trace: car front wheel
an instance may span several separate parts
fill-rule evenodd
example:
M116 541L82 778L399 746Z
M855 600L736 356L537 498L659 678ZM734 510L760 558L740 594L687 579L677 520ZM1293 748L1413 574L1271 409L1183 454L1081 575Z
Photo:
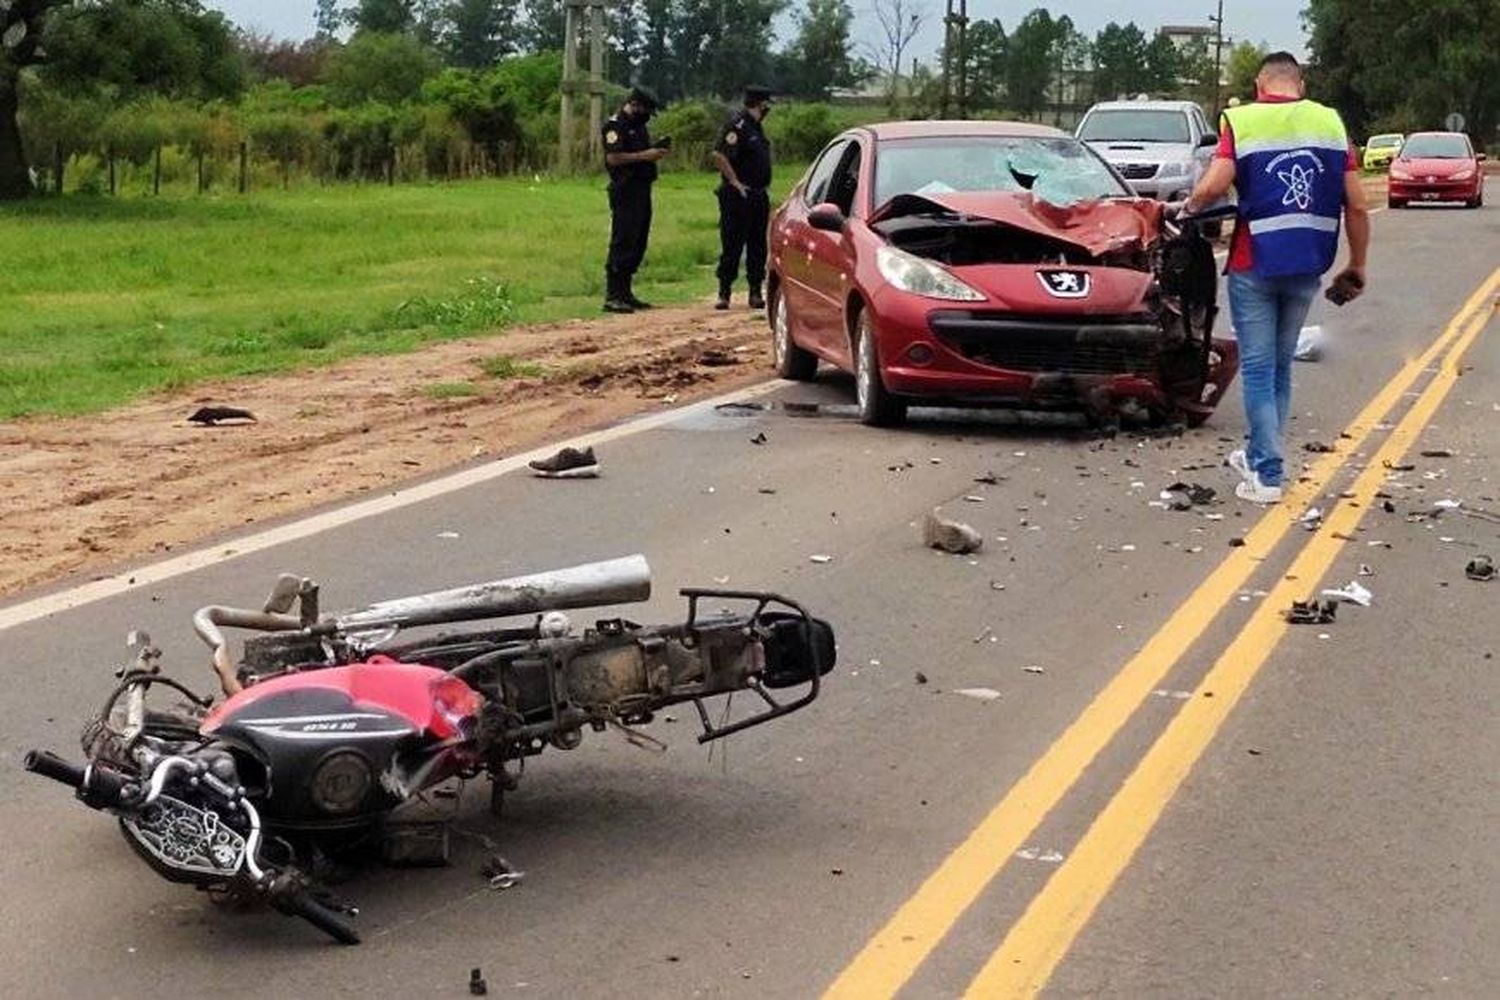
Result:
M907 409L905 402L886 391L880 369L877 340L868 310L861 310L858 320L855 359L856 395L861 422L869 426L897 426L905 421Z
M792 334L789 314L779 288L774 288L770 297L770 314L773 337L773 347L775 370L780 377L796 381L810 381L816 376L818 362L816 356L796 344Z

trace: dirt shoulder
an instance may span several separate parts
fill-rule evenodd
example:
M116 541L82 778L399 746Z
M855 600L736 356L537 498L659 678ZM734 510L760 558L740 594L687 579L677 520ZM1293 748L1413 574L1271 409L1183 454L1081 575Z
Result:
M657 408L734 389L772 376L764 316L692 306L509 330L498 337L449 342L414 354L361 359L314 371L214 383L89 417L0 423L0 595L187 546L196 539L349 497L486 456L500 457ZM257 422L200 428L185 419L201 405L248 408ZM543 375L499 378L486 375L480 363L499 354L542 369ZM477 394L444 398L433 387L470 382Z

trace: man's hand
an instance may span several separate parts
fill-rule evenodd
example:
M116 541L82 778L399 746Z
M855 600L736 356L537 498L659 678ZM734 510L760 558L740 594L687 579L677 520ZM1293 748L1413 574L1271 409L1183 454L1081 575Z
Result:
M671 153L669 148L658 147L644 151L641 155L646 159L653 162L663 159Z
M738 180L733 180L732 185L737 192L743 197L748 197L749 189L747 185Z
M1325 297L1335 305L1341 306L1359 297L1366 288L1365 270L1363 266L1356 266L1351 264L1335 276L1325 293Z

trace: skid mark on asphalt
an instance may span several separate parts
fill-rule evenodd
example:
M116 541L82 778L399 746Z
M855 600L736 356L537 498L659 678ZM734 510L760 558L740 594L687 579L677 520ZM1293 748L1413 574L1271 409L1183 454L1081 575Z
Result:
M1430 382L1354 481L1351 498L1335 506L1266 599L1224 651L1199 686L1091 826L1070 857L1032 901L965 993L971 997L1032 996L1040 990L1157 822L1165 808L1289 628L1280 611L1323 579L1373 502L1390 470L1414 444L1458 379L1463 355L1491 321L1494 305L1487 303L1471 315ZM1483 286L1493 294L1500 270Z
M1224 559L1009 791L868 942L828 989L826 997L856 999L892 996L904 986L931 952L1143 703L1236 595L1264 560L1298 523L1273 509L1245 535L1245 543ZM1323 455L1285 498L1284 509L1300 510L1325 489L1349 455L1360 451L1368 437L1428 367L1459 339L1482 308L1487 316L1500 278L1499 269L1480 286L1427 349L1406 363L1354 419L1341 437L1341 452Z

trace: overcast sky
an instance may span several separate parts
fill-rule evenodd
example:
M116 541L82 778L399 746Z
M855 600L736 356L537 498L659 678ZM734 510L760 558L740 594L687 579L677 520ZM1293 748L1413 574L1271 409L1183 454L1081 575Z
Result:
M1162 24L1207 24L1217 0L1136 0L1131 4L1113 0L1060 0L1045 4L996 0L972 0L968 5L971 19L999 17L1008 31L1033 7L1045 6L1055 15L1068 14L1080 30L1091 37L1110 20L1135 22L1148 32ZM1225 32L1236 41L1245 40L1304 53L1304 39L1299 13L1306 0L1225 0ZM298 39L312 35L314 0L207 0L208 5L226 11L238 25L283 37ZM921 56L935 51L940 43L944 0L915 0L916 7L927 12L926 24L918 40L914 54ZM856 13L855 42L873 42L877 28L870 12L872 0L852 0Z

